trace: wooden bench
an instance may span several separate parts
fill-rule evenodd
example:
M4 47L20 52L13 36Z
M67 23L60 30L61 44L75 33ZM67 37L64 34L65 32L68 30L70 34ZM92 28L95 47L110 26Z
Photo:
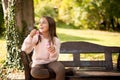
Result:
M77 72L73 75L66 75L66 80L120 80L120 71L119 73L120 69L120 47L104 46L100 45L87 42L66 42L62 43L60 51L61 54L72 54L73 56L73 60L61 61L65 66L67 68L75 68L73 69ZM31 61L30 58L31 55L26 55L25 52L22 51L21 53L21 57L24 65L25 73L25 77L26 79L24 80L32 80L32 78L29 72L30 71L29 62ZM104 59L102 60L81 60L81 54L90 54L92 53L94 55L102 54L104 55ZM114 53L118 53L117 64L115 65L113 65L112 54Z

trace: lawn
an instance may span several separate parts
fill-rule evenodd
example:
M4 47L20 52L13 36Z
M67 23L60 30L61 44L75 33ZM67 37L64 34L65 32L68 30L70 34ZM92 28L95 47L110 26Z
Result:
M114 32L101 31L93 30L85 30L69 29L61 28L57 28L57 32L59 39L60 37L61 42L70 41L85 41L94 43L102 45L111 46L120 46L120 33ZM0 39L0 64L5 60L6 54L7 53L6 48L6 43L5 39ZM92 54L92 57L91 56L91 55L86 55L82 55L82 58L86 58L87 57L92 58L95 58L103 56L103 55L98 56L97 54L97 56L93 56ZM116 63L117 56L118 55L113 55L114 60ZM71 55L67 56L66 57L69 58L70 58ZM65 55L64 57L65 59Z
M101 31L95 30L83 30L71 29L57 28L58 36L61 40L62 42L67 41L85 41L95 43L102 45L111 46L120 46L120 33L114 32Z

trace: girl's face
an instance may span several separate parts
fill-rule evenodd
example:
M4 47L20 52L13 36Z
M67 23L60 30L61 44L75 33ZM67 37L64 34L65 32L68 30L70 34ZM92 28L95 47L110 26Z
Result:
M43 17L43 18L40 19L39 27L39 31L42 33L48 33L49 31L49 25L47 19Z

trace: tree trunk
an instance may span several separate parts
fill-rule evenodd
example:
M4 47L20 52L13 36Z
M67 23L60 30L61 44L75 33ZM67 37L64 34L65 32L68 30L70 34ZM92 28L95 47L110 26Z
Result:
M34 26L34 13L33 0L18 0L16 1L15 10L15 15L16 27L17 27L20 34L21 34L20 37L21 37L21 41L20 41L22 45L24 39L33 28Z
M34 13L33 0L17 0L16 3L16 4L15 8L16 6L15 11L16 16L15 14L16 21L15 19L16 23L16 27L18 27L18 30L21 32L26 32L23 34L27 35L29 31L33 29L34 23Z
M7 30L6 33L7 31L6 35L7 39L6 37L7 41L7 57L6 64L10 67L19 68L21 67L20 62L20 54L19 56L20 52L22 43L26 35L28 35L29 32L32 28L33 30L34 22L34 15L33 0L2 0L2 4L4 12L4 16L6 29Z
M4 19L8 18L7 17L7 12L8 4L8 0L2 0L2 4L4 15Z
M15 4L15 17L16 27L18 28L19 32L23 34L24 36L28 35L29 32L33 29L34 23L34 11L33 0L14 0L16 1ZM2 4L4 15L4 20L7 21L8 13L9 12L8 7L8 0L2 0Z

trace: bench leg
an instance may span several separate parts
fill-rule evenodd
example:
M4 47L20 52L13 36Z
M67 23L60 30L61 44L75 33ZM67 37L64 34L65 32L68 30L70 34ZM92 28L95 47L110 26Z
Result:
M119 53L117 63L117 70L120 71L120 50Z

